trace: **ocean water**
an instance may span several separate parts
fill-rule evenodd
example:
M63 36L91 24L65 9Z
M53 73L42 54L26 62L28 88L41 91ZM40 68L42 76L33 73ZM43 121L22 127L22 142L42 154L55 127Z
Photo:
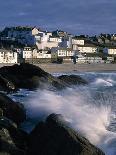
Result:
M78 72L68 73L71 74L75 74L79 75L85 79L90 83L85 86L73 86L64 90L60 91L52 91L48 89L32 91L25 90L23 89L16 93L17 94L10 95L14 100L19 101L23 103L26 109L28 118L22 125L22 128L27 131L30 132L35 125L38 121L43 120L50 114L55 113L61 114L64 116L65 120L69 122L70 126L79 132L84 136L89 139L90 142L95 145L102 149L107 155L116 155L116 74L115 72L103 73L104 72L97 73L93 72L85 73ZM55 73L52 75L57 76L62 75L62 73Z

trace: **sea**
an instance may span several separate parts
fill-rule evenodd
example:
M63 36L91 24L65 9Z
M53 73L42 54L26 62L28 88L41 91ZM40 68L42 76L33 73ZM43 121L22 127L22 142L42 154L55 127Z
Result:
M89 85L75 85L60 91L52 90L47 87L43 89L39 89L31 91L24 89L20 89L17 93L8 95L14 100L23 103L27 113L27 120L22 124L22 128L29 133L39 121L44 120L49 114L53 113L62 114L66 120L72 128L80 133L85 137L92 143L104 151L106 155L116 155L116 72L81 72L73 71L69 73L53 73L54 76L59 76L63 74L69 74L67 75L73 74L78 75L88 81Z

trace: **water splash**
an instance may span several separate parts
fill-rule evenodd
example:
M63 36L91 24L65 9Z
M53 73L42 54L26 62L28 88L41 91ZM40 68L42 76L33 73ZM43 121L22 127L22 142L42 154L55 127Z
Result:
M114 80L108 79L97 78L95 82L94 81L94 84L98 86L98 85L101 86L113 86L114 82L112 81ZM93 84L93 83L92 83L92 84Z
M64 91L58 92L54 92L46 90L43 91L39 90L29 98L28 102L25 104L27 111L28 116L33 120L44 119L50 114L53 113L58 113L62 114L65 118L65 120L69 122L72 127L80 132L86 137L90 140L90 142L102 148L107 155L116 155L116 133L107 130L108 127L110 123L111 113L112 115L110 104L104 103L104 102L109 100L105 99L107 100L101 99L102 100L99 99L100 104L97 104L97 100L95 100L92 96L91 98L91 94L86 88L80 89L71 89L71 88Z

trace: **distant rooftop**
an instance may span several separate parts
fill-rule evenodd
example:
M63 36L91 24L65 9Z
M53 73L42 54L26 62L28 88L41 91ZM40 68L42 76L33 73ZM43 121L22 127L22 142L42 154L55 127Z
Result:
M30 31L34 29L35 28L37 27L24 26L17 26L15 27L6 27L5 30L10 30L23 31ZM41 30L39 28L36 29Z

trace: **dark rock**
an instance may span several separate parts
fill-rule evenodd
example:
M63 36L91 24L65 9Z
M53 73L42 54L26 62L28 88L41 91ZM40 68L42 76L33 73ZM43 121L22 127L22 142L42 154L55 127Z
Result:
M19 124L25 120L26 118L26 112L22 104L15 102L3 93L0 92L0 107L3 112L3 116L4 116L10 119L18 124Z
M1 75L0 76L0 90L8 92L13 92L17 90L15 86L12 82Z
M2 76L7 79L7 80L12 82L16 88L21 88L32 89L43 86L46 84L51 85L58 88L63 88L65 87L63 83L58 79L54 77L40 68L34 65L26 63L21 63L23 64L17 65L18 64L11 66L5 66L1 68L0 67L0 72L1 76Z
M82 84L86 85L84 84L88 84L88 82L79 76L77 75L64 75L57 77L65 83L69 85L73 85Z
M26 63L21 63L23 64L17 65L18 64L11 66L5 66L1 68L0 69L1 81L4 81L4 87L3 85L4 91L6 87L6 89L11 90L8 88L11 88L17 90L18 88L33 89L40 87L41 89L43 86L43 89L45 85L52 86L58 89L62 89L68 87L73 84L87 84L87 82L85 80L78 76L73 75L69 76L65 75L66 76L62 76L58 78L57 78L46 72L40 68L34 65ZM2 87L2 84L1 85Z
M10 120L4 117L0 117L0 155L25 155L25 154L27 147L27 134L18 129L15 123L14 123Z
M85 138L81 136L82 135L76 132L71 128L70 128L61 115L52 114L45 120L47 121L39 123L31 133L29 139L28 149L27 154L30 155L104 155L104 153L99 149L93 145Z

